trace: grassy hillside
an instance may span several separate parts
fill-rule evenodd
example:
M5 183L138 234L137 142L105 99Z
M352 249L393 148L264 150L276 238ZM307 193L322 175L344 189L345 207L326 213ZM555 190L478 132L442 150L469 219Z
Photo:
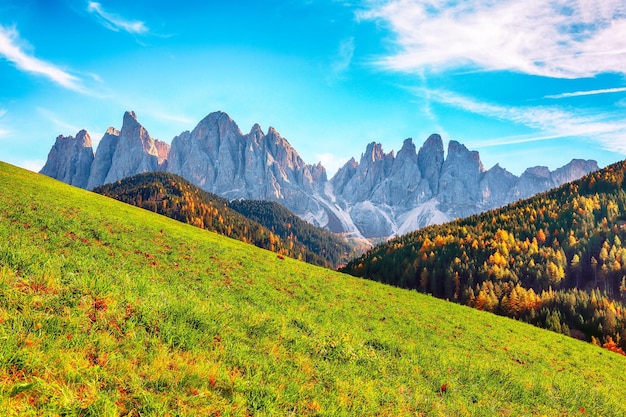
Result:
M515 321L393 287L336 273L277 255L2 163L0 165L0 414L8 416L63 415L277 416L281 415L358 416L388 415L457 416L625 416L626 357Z
M168 216L177 220L267 249L271 250L280 254L321 266L335 268L345 263L354 251L345 240L325 230L306 223L277 203L245 200L230 202L226 199L204 191L178 175L162 172L151 172L133 176L114 183L95 188L94 192Z
M403 287L415 289L482 309L517 318L543 327L598 343L617 351L626 348L626 259L626 207L626 160L600 170L572 183L503 208L442 225L428 227L382 244L347 265L344 272Z

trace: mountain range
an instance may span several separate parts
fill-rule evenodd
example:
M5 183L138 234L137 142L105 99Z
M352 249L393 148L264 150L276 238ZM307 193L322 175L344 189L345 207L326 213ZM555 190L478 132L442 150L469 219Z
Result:
M353 157L329 180L324 166L306 164L287 140L271 126L265 134L257 123L246 135L225 112L211 112L191 131L186 131L172 139L171 145L153 138L138 121L135 112L124 113L121 131L110 126L99 143L95 155L89 133L82 129L75 137L58 136L40 173L79 187L89 189L143 172L167 171L181 176L203 189L229 199L255 199L277 201L303 219L313 224L347 236L379 239L403 234L431 224L437 224L502 206L574 180L599 169L596 161L576 159L554 171L542 166L530 167L519 177L496 165L487 171L484 167L478 152L469 150L461 143L451 140L446 155L441 135L432 134L417 151L412 139L406 139L398 153L385 153L379 143L369 143L357 163Z

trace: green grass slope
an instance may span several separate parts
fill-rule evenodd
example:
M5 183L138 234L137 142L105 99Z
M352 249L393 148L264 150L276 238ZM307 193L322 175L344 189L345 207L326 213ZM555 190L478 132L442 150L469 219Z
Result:
M132 416L278 416L282 415L357 416L379 415L466 416L625 416L626 357L532 326L412 292L336 273L277 255L41 176L0 163L0 415Z

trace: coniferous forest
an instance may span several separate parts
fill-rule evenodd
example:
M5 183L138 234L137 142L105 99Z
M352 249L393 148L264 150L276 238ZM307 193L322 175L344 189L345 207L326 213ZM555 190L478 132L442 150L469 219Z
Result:
M343 268L344 272L405 288L414 289L441 298L511 317L595 343L623 354L626 349L626 310L623 303L626 298L626 162L620 162L589 175L578 181L502 208L442 225L428 227L391 240L372 249Z
M329 231L315 226L301 219L283 206L276 202L264 200L241 200L233 200L228 203L229 207L247 218L259 223L284 240L301 242L310 251L327 260L334 266L344 265L348 260L349 255L354 256L355 248L347 243L344 239Z
M276 252L280 255L302 260L316 265L334 268L345 263L352 252L352 247L343 239L325 230L313 226L303 221L277 203L242 200L230 202L226 199L204 191L177 175L163 172L153 172L138 175L96 188L94 192L167 216L174 219Z

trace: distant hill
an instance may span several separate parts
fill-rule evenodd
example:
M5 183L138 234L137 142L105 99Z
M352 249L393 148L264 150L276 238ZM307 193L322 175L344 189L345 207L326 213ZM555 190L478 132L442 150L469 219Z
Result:
M354 275L428 293L482 309L517 318L554 330L610 346L614 343L626 350L626 309L620 301L626 299L626 243L626 182L626 162L620 162L557 189L500 209L442 225L425 228L382 244L347 265L344 271Z
M164 172L152 172L137 175L95 188L94 192L165 215L174 219L273 251L285 256L303 260L312 264L334 268L346 262L352 251L351 247L345 240L326 231L306 223L276 203L251 202L241 201L230 203L225 198L203 191L178 175Z
M382 416L476 416L585 415L611 417L625 415L626 358L585 343L515 321L403 290L306 264L212 233L0 162L0 414L8 416L168 416Z

